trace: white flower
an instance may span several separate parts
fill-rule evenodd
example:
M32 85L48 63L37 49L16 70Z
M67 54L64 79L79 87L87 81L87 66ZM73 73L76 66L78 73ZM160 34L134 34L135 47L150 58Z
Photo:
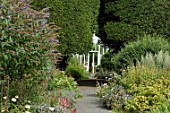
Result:
M7 96L3 97L4 100L8 99L7 98Z
M29 103L31 103L30 99L28 102Z
M103 86L106 87L107 85L107 83L104 83Z
M27 111L24 113L32 113L28 111Z
M14 102L16 102L16 98L14 98L10 99Z
M55 108L51 107L49 107L49 110L54 111Z
M1 112L5 112L6 111L2 109Z
M28 109L30 109L30 105L28 105L24 106Z
M20 97L17 95L14 97L17 99Z

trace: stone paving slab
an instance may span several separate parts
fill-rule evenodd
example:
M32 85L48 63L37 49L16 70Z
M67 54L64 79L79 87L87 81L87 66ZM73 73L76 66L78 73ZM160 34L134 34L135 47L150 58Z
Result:
M109 110L103 106L100 100L96 95L96 87L79 86L78 87L78 88L83 96L84 97L79 100L78 101L76 105L77 111L77 113L109 113Z

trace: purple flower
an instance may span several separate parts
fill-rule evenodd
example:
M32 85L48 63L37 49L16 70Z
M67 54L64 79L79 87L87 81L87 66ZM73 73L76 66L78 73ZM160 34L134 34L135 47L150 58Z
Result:
M46 23L49 21L45 20L42 22L42 25L48 24Z
M21 0L21 2L26 2L26 0Z
M2 5L0 5L0 10L2 7Z
M58 38L57 40L55 40L56 43L60 43L59 42Z
M11 15L7 16L8 19L12 18L11 17Z
M51 44L54 40L54 38L50 38L49 41Z
M0 38L0 41L4 40L2 39L4 38Z
M10 31L14 29L12 28L6 28Z
M26 10L29 6L27 3L22 9L22 11Z
M48 8L44 8L43 11L48 11L50 9Z
M43 16L45 18L49 18L49 13L48 13Z

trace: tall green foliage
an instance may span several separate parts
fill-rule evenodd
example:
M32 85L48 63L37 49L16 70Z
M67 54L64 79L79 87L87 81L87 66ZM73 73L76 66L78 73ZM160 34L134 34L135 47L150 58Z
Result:
M8 76L13 79L18 78L22 78L27 76L29 78L34 75L35 76L45 74L45 71L49 70L51 68L51 64L50 56L54 56L54 55L51 50L57 50L57 45L55 41L59 41L56 38L57 34L56 30L56 26L51 24L47 24L48 20L49 13L46 12L47 9L43 9L41 12L34 10L29 7L29 2L25 0L3 0L2 2L1 0L0 15L1 15L0 22L0 52L0 76Z
M137 60L140 60L142 55L144 55L147 53L145 52L150 52L154 54L158 53L161 50L166 51L170 51L169 45L168 41L163 38L159 36L155 36L145 35L145 36L140 38L143 38L133 42L131 42L125 45L125 47L121 49L121 51L117 54L113 56L111 61L112 61L114 65L113 66L112 68L117 72L121 71L119 70L122 69L126 69L129 64L133 63L135 64Z
M62 46L60 46L60 48L64 54L75 53L81 53L88 52L92 47L92 32L96 29L97 23L97 18L99 6L99 0L82 0L84 1L76 0L52 0L54 1L48 0L31 0L34 2L32 2L36 9L41 9L45 7L50 7L50 21L52 21L56 23L61 27L60 34L60 42Z
M123 45L121 44L130 40L135 40L137 36L138 35L142 36L144 34L142 33L150 34L154 34L163 35L167 38L169 38L170 34L170 30L169 28L170 24L170 20L167 18L170 18L170 12L169 14L170 6L170 1L168 0L110 0L104 1L106 0L101 0L102 3L100 8L99 23L99 31L100 36L104 42L108 43L110 46L114 47L115 45L119 46Z

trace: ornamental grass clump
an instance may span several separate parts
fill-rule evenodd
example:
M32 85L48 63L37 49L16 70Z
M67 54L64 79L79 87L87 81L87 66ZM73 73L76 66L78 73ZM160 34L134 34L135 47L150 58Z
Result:
M168 71L170 71L170 55L168 51L165 51L165 52L161 50L162 51L160 51L156 54L155 55L151 53L146 53L146 55L141 57L141 61L138 61L139 64L144 65L152 66L155 65L156 67L160 69L164 69Z

